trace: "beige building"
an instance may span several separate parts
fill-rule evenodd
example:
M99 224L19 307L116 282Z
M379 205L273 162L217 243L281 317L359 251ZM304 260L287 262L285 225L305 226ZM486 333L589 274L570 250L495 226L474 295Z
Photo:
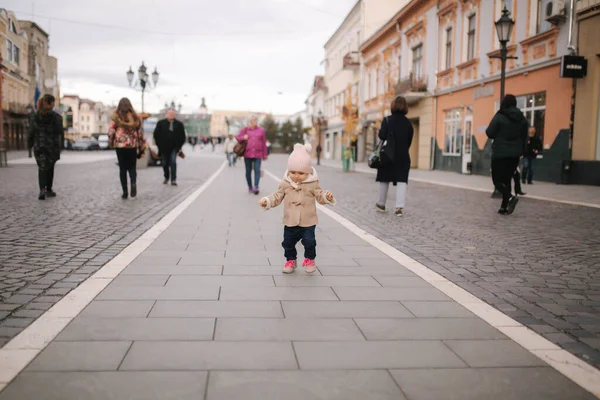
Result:
M252 115L256 115L260 121L265 115L264 113L260 113L248 111L238 111L216 110L212 114L210 126L210 136L215 138L220 137L225 137L230 133L236 135L243 126L247 125Z
M34 22L28 21L19 21L21 27L26 33L29 39L28 54L28 73L31 78L29 88L29 98L35 98L36 92L41 96L45 94L53 95L56 99L60 98L59 88L57 59L49 54L49 35L38 25Z
M16 149L21 150L26 148L26 134L29 114L33 109L33 99L30 95L30 78L28 74L28 50L29 42L27 33L21 28L20 23L13 12L0 8L0 49L5 69L1 72L3 76L2 119L5 144L8 150Z
M87 99L81 98L76 95L66 95L61 98L61 104L72 113L72 118L73 126L69 128L65 136L69 139L74 140L87 137L87 138L101 134L107 134L110 123L110 119L112 112L112 107Z
M322 134L321 142L323 149L323 155L325 159L341 159L343 143L342 142L344 123L341 117L347 90L350 84L352 97L358 97L358 84L360 77L360 65L359 48L363 38L362 33L363 18L362 13L362 0L358 0L352 9L338 28L325 44L325 64L324 85L326 89L323 114L327 120L327 129Z

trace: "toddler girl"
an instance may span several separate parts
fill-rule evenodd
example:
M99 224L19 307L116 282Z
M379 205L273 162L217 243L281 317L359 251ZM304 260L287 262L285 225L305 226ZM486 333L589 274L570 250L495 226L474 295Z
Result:
M296 262L297 254L296 247L297 242L301 241L305 249L303 266L306 273L313 273L316 269L315 261L316 255L316 248L315 229L318 222L315 203L336 205L336 201L332 193L324 190L320 187L317 174L311 163L311 145L296 144L288 160L288 168L276 192L260 200L259 205L267 210L284 202L284 214L283 218L284 230L284 239L282 245L284 249L284 254L287 260L283 269L284 273L293 273L297 266Z

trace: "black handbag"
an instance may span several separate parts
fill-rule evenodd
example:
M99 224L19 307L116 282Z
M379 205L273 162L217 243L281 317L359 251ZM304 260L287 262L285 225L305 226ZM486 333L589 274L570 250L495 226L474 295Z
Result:
M380 152L383 142L379 142L375 148L374 152L373 153L369 155L367 162L369 167L375 169L379 169L381 166Z

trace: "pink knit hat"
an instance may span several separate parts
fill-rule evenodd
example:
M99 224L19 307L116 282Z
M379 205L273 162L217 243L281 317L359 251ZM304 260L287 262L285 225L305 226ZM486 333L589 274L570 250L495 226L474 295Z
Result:
M312 146L308 143L304 145L300 144L295 144L292 152L289 157L288 162L288 171L292 171L303 172L309 174L313 172L312 165L312 156L311 158Z

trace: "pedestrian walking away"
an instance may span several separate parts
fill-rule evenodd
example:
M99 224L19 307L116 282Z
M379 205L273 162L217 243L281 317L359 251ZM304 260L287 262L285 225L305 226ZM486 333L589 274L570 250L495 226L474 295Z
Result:
M528 123L521 110L517 108L516 96L508 94L502 100L500 109L493 118L486 130L487 136L493 140L492 147L492 179L495 187L502 195L502 201L501 206L498 212L503 215L512 214L518 202L518 197L511 195L511 180L518 166L520 158L523 155L526 143Z
M267 150L266 137L264 129L257 125L258 121L256 116L252 116L250 120L249 126L242 128L236 139L239 142L246 141L246 149L244 153L244 158L246 173L246 179L249 193L259 194L259 186L261 175L261 164L263 160L267 160L268 151ZM252 179L252 172L254 172L254 186Z
M317 165L320 165L320 161L322 150L322 146L319 144L318 144L316 149L317 159Z
M316 244L315 230L318 223L316 208L316 203L336 205L336 199L332 193L321 189L316 171L312 166L311 155L312 145L295 144L293 152L289 156L287 169L277 191L259 201L259 205L267 210L284 203L283 217L284 231L284 238L282 244L286 261L282 271L287 274L294 272L297 266L297 256L296 245L300 240L304 248L304 261L302 265L308 274L315 272Z
M111 118L112 121L108 131L109 141L109 145L116 150L119 168L120 180L122 188L122 198L127 199L130 193L132 198L137 197L137 171L136 169L137 159L144 155L146 144L142 127L142 121L140 117L135 111L129 99L127 98L122 98ZM127 177L128 173L131 183L131 190L129 194L128 187Z
M38 167L38 181L39 191L38 200L44 200L48 197L55 197L56 193L53 190L54 172L55 163L60 159L61 144L63 135L63 120L61 116L53 111L55 104L55 99L52 95L46 94L39 99L37 103L38 110L33 115L30 121L28 135L28 148L33 149L33 153Z
M523 166L522 183L533 184L534 166L534 161L536 160L539 153L542 149L542 144L540 139L536 134L536 127L529 127L528 131L528 135L525 152L523 159Z
M162 162L164 174L164 184L168 184L169 180L173 186L177 186L177 158L186 139L185 129L183 123L176 119L176 114L174 108L169 108L165 119L160 120L157 124L154 131L154 138L155 142L158 147Z
M231 133L227 138L224 143L224 149L228 163L229 167L235 166L237 160L237 156L234 152L235 145L238 143Z
M386 146L391 146L387 153L393 154L393 160L390 160L386 165L382 165L377 171L376 181L379 182L379 197L376 206L377 210L384 213L390 183L397 187L395 211L395 216L403 216L406 198L408 179L411 162L409 151L413 138L414 132L412 124L407 118L408 106L404 97L398 96L391 102L391 115L383 120L378 136L381 141L387 141Z

